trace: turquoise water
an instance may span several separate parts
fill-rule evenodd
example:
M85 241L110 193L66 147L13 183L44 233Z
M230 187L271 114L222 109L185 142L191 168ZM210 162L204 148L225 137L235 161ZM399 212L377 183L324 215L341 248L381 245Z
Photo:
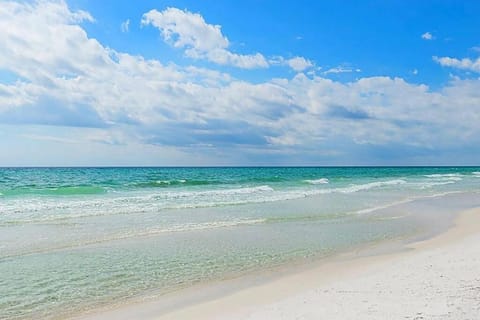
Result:
M153 296L200 282L230 277L312 257L319 257L360 244L412 234L424 226L422 220L412 215L391 218L384 213L396 205L454 194L480 191L480 168L471 167L449 168L436 168L0 168L0 319L53 318L73 314L144 295Z

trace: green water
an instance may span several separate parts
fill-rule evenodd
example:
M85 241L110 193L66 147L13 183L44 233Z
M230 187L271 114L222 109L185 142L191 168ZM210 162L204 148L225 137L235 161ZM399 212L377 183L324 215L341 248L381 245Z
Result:
M54 318L77 313L142 295L157 295L196 283L219 279L273 267L301 259L323 256L361 244L411 234L428 225L428 218L413 215L392 219L388 218L389 209L399 205L480 191L480 168L441 168L23 168L0 168L0 307L0 319ZM454 201L449 198L449 203L466 203L460 200Z

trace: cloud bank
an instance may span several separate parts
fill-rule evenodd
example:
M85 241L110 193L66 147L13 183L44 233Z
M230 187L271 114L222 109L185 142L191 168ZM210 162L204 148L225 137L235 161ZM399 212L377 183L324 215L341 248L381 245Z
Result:
M455 153L459 148L475 150L480 142L480 80L453 79L447 86L434 91L425 85L409 83L401 78L379 76L361 78L352 82L344 83L317 76L308 76L300 72L314 64L304 58L296 57L286 62L298 73L291 78L275 78L259 83L238 79L218 70L178 65L119 52L88 36L81 24L95 21L88 12L73 11L63 2L40 1L32 4L5 1L0 9L0 69L17 75L17 80L11 83L0 83L0 123L19 125L42 125L88 129L95 133L97 141L111 145L141 145L170 148L187 156L206 154L253 163L297 163L360 164L364 161L390 164L405 161L412 163ZM228 51L229 43L219 26L207 24L200 15L173 8L162 11L153 10L143 15L142 24L157 26L165 40L195 59L206 59L215 63L246 68L266 67L268 63L262 54L241 55ZM475 62L460 62L455 59L438 58L439 64L452 66L461 63L476 71Z

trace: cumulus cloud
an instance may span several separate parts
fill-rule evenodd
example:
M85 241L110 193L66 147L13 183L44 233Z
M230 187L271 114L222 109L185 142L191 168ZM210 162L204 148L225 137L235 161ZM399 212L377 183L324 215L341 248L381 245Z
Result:
M304 71L304 70L313 66L313 63L309 60L308 60L303 57L297 57L299 56L287 60L287 64L295 71L299 72Z
M474 148L480 143L480 112L480 80L453 79L447 86L434 91L425 85L413 84L400 78L370 77L344 83L318 76L298 73L292 78L277 78L257 83L240 80L218 71L190 66L185 67L116 51L89 37L80 24L94 20L87 12L73 11L63 2L37 2L32 4L3 1L0 13L0 68L19 76L16 82L0 83L0 123L43 125L74 128L80 138L82 132L91 132L107 145L141 145L176 150L176 157L186 157L193 154L203 159L208 155L247 162L267 156L271 159L291 159L296 156L302 159L351 159L354 152L394 146L415 150L449 150L462 146ZM205 23L197 16L196 22L208 36L182 31L173 26L166 29L172 43L206 55L213 50L228 48L228 42L217 27ZM149 150L157 159L159 154ZM55 136L50 133L41 133L45 136Z
M427 32L426 32L422 34L421 37L422 39L427 40L433 40L434 38L432 34L433 33Z
M445 67L449 67L454 68L480 73L480 57L475 60L469 59L471 58L466 58L460 59L448 57L440 57L434 56L433 59L436 62Z
M177 48L185 49L185 54L189 57L196 59L206 59L212 62L222 65L230 65L247 69L268 67L268 62L262 54L258 53L247 55L237 54L227 50L230 45L229 40L221 33L221 26L217 25L208 24L200 14L174 8L168 8L160 12L154 9L144 14L142 20L142 25L152 25L160 30L164 40Z

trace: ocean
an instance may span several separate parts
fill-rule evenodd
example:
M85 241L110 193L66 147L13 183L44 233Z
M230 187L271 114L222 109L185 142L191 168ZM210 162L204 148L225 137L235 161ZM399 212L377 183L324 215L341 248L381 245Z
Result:
M449 219L449 209L477 205L480 191L480 167L337 167L143 168L0 168L0 319L62 318L114 304L121 304L136 298L155 298L172 291L203 283L225 279L328 256L360 246L388 240L404 239L432 232L432 225L440 225ZM442 206L431 206L432 199L443 200Z

